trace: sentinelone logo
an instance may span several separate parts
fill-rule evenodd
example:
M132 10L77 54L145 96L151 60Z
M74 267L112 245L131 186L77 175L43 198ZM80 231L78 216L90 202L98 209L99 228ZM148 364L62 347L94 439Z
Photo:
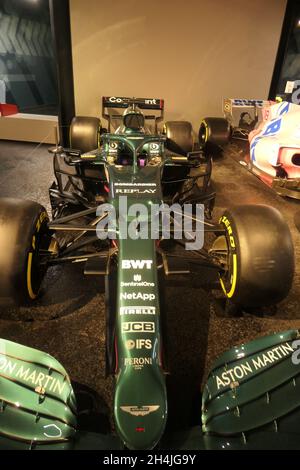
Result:
M194 205L190 204L181 205L176 203L170 206L167 204L157 204L153 203L148 205L141 203L128 204L127 196L119 196L119 206L118 215L117 217L115 207L108 202L97 207L97 216L100 219L96 228L97 237L102 240L108 239L116 239L118 233L118 238L123 239L142 240L165 238L183 239L190 240L185 243L185 250L198 250L202 248L204 243L204 204L198 204Z

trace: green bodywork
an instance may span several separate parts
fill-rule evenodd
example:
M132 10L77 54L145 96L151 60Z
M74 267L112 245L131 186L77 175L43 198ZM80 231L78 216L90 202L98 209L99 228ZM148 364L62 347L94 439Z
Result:
M1 394L0 411L0 449L68 449L121 450L126 442L128 448L141 449L151 448L159 440L159 449L209 450L299 449L300 428L299 357L299 330L291 330L262 338L234 348L222 355L214 364L203 393L202 430L200 425L180 432L163 434L166 417L166 405L165 386L160 366L159 347L155 347L142 355L153 359L152 367L143 366L139 371L119 364L117 378L115 402L115 418L119 436L105 435L76 431L76 401L66 372L54 358L43 352L0 339L0 390ZM130 357L123 341L130 341L133 336L122 335L122 317L118 323L117 345L120 349L118 356L121 361ZM145 411L137 416L121 410L121 406L129 406L135 411ZM155 404L161 406L147 415L147 408ZM42 395L36 389L38 379L45 391ZM52 377L51 385L46 383L48 376ZM144 428L145 432L135 432L140 427ZM236 379L243 371L245 376ZM62 432L58 439L58 429Z
M216 361L210 374L203 394L202 413L203 431L210 434L227 436L238 435L246 439L247 435L257 431L295 433L300 433L300 413L299 409L300 401L300 365L297 359L297 343L293 342L299 338L298 330L291 330L255 340L247 344L236 347L225 353Z
M116 325L116 335L115 339L117 362L114 410L116 428L124 444L131 449L151 449L157 444L163 434L167 417L167 401L165 381L161 361L162 342L160 330L160 304L157 274L156 249L156 240L150 238L140 239L123 238L122 231L117 226L117 236L119 252L118 259L118 269ZM142 203L150 212L152 203L161 203L160 172L160 167L151 167L139 168L137 172L130 166L117 168L112 166L109 170L109 174L111 201L114 205L119 215L120 209L118 194L127 196L128 210L133 204ZM124 222L127 229L134 220L127 218ZM148 229L150 232L150 217L148 217ZM138 191L127 195L126 191Z
M63 448L69 448L75 435L77 426L76 411L76 399L67 373L58 361L51 356L43 352L8 341L0 339L0 434L3 438L11 439L17 443L22 443L27 447L34 447L38 445L56 444Z

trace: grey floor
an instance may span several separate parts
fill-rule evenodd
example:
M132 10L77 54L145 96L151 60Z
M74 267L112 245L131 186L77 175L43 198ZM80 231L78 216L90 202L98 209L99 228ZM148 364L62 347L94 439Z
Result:
M228 153L214 163L213 180L217 193L215 219L226 208L238 203L266 203L278 208L287 220L293 236L297 263L293 287L288 298L279 305L276 312L254 316L247 315L237 318L225 318L220 300L212 294L198 288L184 286L168 287L166 313L169 350L169 364L170 374L167 379L168 384L170 411L170 425L179 427L189 424L192 414L200 414L199 390L214 359L227 349L239 343L276 331L300 327L300 234L295 227L294 218L300 212L300 202L282 199L246 170ZM43 295L32 308L0 308L0 336L33 347L45 350L62 362L73 380L88 386L98 393L101 411L107 412L111 418L113 390L113 378L104 378L105 338L105 327L103 285L97 277L84 277L80 265L50 268L43 284ZM20 197L38 201L49 209L48 188L53 181L51 156L44 145L38 148L31 144L7 142L1 141L0 146L0 197ZM236 153L238 149L230 149Z

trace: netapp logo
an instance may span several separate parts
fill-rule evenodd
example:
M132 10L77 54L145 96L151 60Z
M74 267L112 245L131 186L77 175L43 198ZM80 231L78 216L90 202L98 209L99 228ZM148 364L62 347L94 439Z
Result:
M152 268L153 260L122 260L122 269L146 269L150 269Z
M138 292L139 293L133 292L135 293L121 293L120 296L120 300L136 300L151 301L155 299L155 294L151 294Z
M122 325L122 333L154 333L155 331L155 323L153 322L123 322Z
M130 307L121 307L120 310L120 315L135 315L133 314L140 315L144 315L149 314L154 315L156 312L156 307L138 306L132 306Z

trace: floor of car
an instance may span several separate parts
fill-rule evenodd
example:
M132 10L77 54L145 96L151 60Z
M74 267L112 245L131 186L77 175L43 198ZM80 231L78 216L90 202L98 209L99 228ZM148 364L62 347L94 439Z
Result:
M300 327L300 235L294 222L299 224L300 202L281 198L240 165L237 158L231 158L232 149L227 149L224 155L214 162L213 183L217 193L214 219L218 219L224 209L236 204L251 203L268 204L277 208L282 212L290 227L294 242L297 263L293 287L287 299L280 303L276 311L272 310L254 315L247 314L237 318L226 318L221 297L197 288L184 286L168 287L166 295L166 316L169 351L168 357L170 374L167 378L170 410L169 425L172 429L184 427L199 420L201 405L199 391L213 362L221 353L237 344L277 331ZM101 414L108 414L112 425L113 378L105 378L105 324L103 283L98 277L84 277L80 264L55 267L49 270L43 284L43 295L32 308L0 308L0 337L46 351L61 361L73 380L88 387L98 395L97 411ZM38 201L49 209L48 188L53 181L52 158L47 151L47 146L1 141L0 146L0 197L19 197Z

